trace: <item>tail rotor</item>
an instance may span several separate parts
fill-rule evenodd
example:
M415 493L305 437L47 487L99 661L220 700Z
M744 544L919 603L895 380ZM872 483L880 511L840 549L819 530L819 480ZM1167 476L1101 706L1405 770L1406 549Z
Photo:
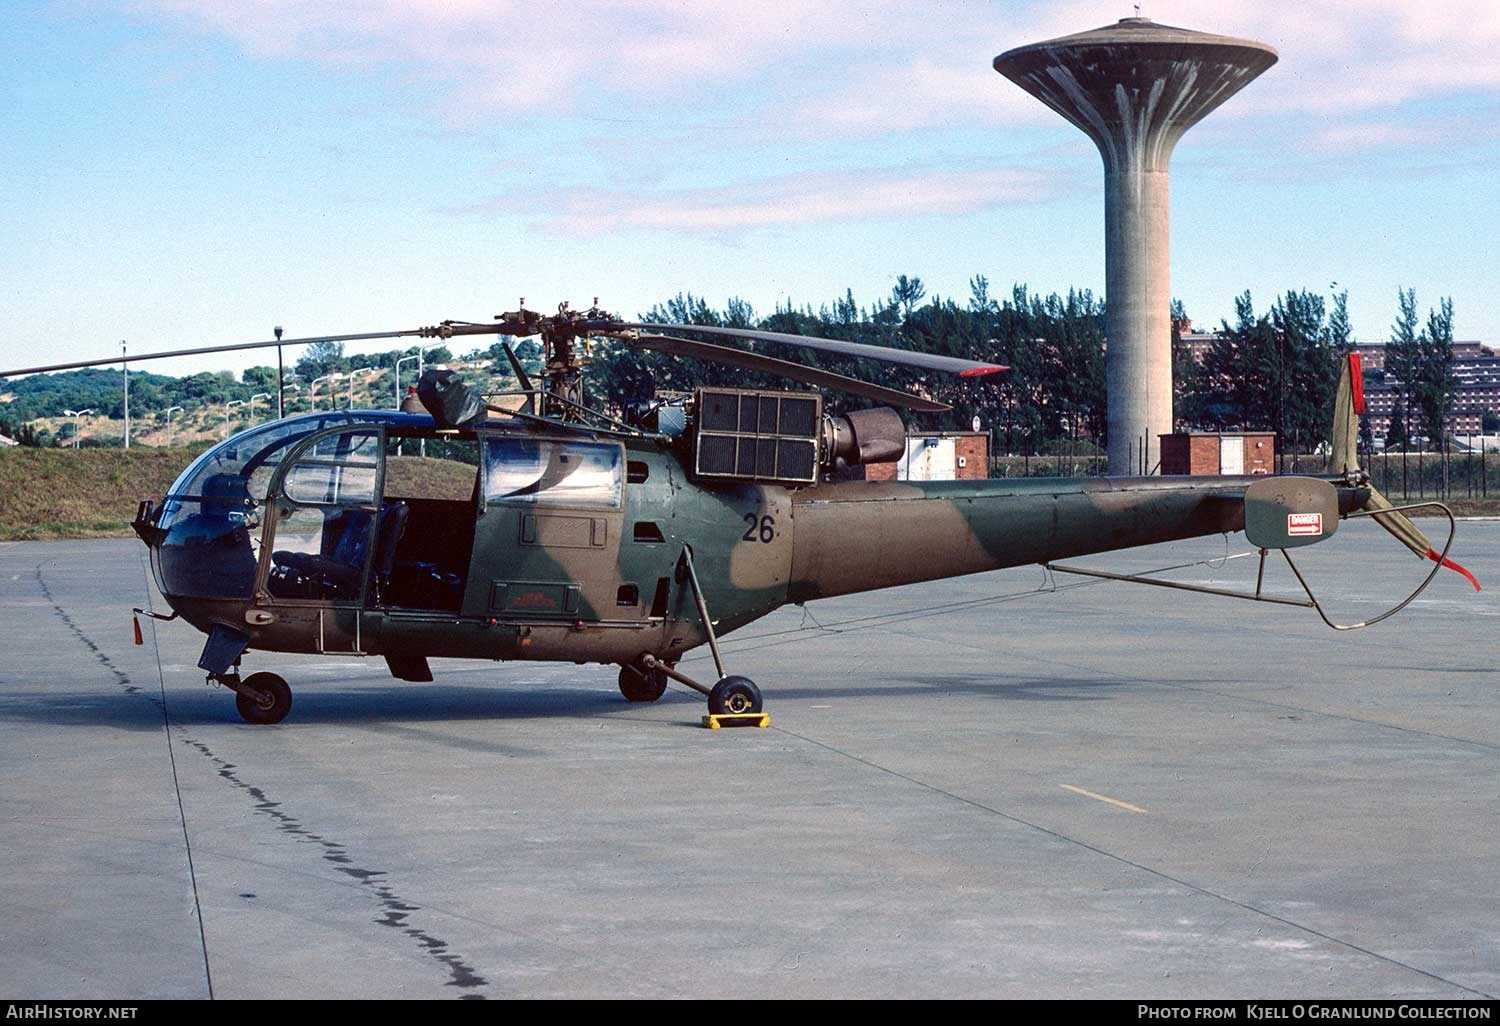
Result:
M1332 443L1326 469L1329 473L1364 476L1369 498L1361 509L1372 512L1372 519L1419 557L1436 562L1464 576L1477 591L1482 589L1473 574L1455 562L1442 556L1413 521L1400 511L1379 491L1362 471L1358 452L1359 418L1365 411L1362 372L1358 353L1350 353L1344 365L1336 394Z

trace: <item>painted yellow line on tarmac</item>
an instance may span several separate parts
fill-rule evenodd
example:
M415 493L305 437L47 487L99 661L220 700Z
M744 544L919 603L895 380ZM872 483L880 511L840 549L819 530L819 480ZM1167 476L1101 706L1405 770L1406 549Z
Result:
M1058 785L1066 790L1140 814L1147 814L1147 810L1132 804L1067 784Z

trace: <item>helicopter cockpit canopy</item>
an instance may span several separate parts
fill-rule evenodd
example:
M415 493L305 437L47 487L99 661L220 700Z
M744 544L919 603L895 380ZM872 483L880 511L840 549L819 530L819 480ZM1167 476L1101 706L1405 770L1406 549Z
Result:
M199 456L171 485L155 523L158 539L153 555L158 585L165 595L205 598L249 598L256 576L261 509L278 468L306 437L326 429L375 421L411 430L431 427L431 419L424 415L378 412L329 411L286 418L233 436ZM285 487L303 492L328 478L327 458L310 460L305 473L290 475ZM366 474L373 501L374 467L366 458L361 468L338 468L348 488L350 475Z

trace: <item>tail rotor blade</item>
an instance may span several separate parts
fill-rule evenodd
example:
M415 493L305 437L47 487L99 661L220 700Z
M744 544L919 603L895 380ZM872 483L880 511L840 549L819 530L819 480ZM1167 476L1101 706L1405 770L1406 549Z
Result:
M1358 353L1350 353L1344 365L1337 388L1331 446L1326 468L1326 472L1341 474L1357 470L1360 466L1358 448L1360 415L1364 413L1362 374Z
M1335 411L1330 452L1326 467L1328 473L1346 474L1360 470L1358 448L1359 418L1365 411L1362 370L1358 353L1350 353L1345 363L1336 392ZM1482 589L1473 574L1454 561L1444 557L1408 516L1394 510L1394 505L1372 484L1368 484L1369 498L1361 509L1372 512L1372 519L1420 558L1433 561L1464 576L1478 592Z
M1375 512L1372 517L1383 528L1419 557L1426 558L1433 550L1431 542L1419 528L1402 512ZM1370 498L1362 508L1371 511L1393 509L1393 504L1373 486L1369 486Z

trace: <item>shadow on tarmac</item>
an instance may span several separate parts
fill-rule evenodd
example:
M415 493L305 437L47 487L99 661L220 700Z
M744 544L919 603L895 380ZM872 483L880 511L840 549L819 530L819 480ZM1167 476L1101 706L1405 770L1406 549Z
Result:
M299 689L293 681L294 703L285 725L402 723L436 721L616 717L653 708L624 702L617 693L594 686L444 685L307 685ZM767 707L772 710L777 701L831 701L899 697L932 699L947 695L976 696L1004 702L1068 702L1109 700L1112 692L1135 685L1129 681L1077 678L1023 679L970 675L932 675L864 685L765 688ZM161 730L161 696L159 691L111 689L67 692L20 690L8 685L0 693L0 721L33 723L57 726L106 726L130 730ZM167 701L173 725L241 724L230 691L205 687L200 691L168 690ZM691 708L695 725L703 700L696 694L674 687L657 705L675 704Z

